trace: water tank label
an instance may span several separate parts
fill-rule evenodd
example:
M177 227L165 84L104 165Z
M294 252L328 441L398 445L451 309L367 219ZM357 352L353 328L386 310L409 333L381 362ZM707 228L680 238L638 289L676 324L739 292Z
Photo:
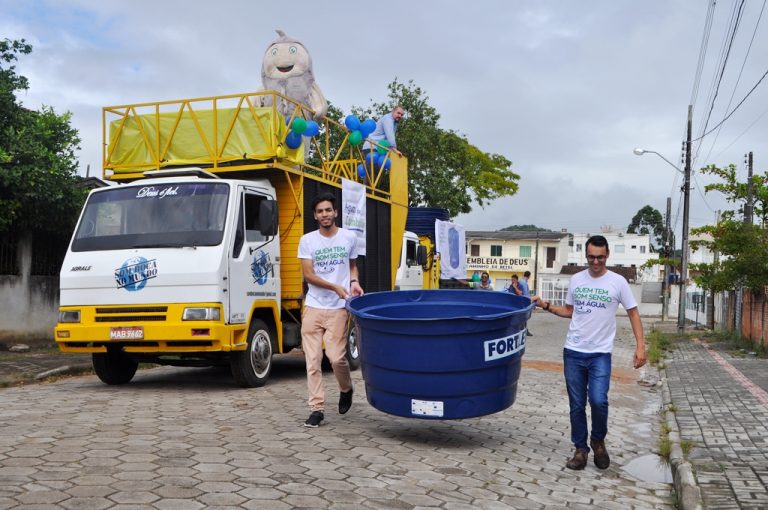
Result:
M491 361L511 356L521 351L525 346L526 329L523 329L517 333L503 338L484 341L484 357L485 361Z
M444 403L441 401L427 401L412 399L411 402L411 413L414 415L423 416L444 417Z

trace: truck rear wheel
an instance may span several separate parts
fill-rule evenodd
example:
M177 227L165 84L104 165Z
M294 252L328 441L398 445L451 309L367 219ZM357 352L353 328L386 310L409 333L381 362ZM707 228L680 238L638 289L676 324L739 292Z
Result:
M231 364L231 371L235 381L239 386L249 388L262 386L266 383L271 371L272 365L273 345L269 328L262 320L254 319L249 328L247 350L232 353Z
M346 357L351 371L355 371L359 368L361 363L360 354L360 349L358 341L359 340L354 322L349 321L347 335Z
M118 346L109 346L106 353L92 353L92 362L94 370L101 381L110 385L118 385L125 384L131 381L137 370L138 366L138 362L122 351L122 348Z

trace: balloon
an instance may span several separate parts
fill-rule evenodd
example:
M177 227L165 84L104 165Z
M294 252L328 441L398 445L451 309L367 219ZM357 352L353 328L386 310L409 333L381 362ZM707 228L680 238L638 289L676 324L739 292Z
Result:
M348 139L351 146L357 146L361 144L363 139L361 133L357 130L353 130L349 135Z
M368 118L361 123L360 130L364 138L367 138L370 134L374 132L376 128L376 122L372 119Z
M375 164L377 167L381 167L386 157L387 156L377 153L375 153Z
M481 280L480 274L476 271L475 270L471 278L471 280L474 282L480 282Z
M366 157L365 160L365 164L372 168L374 168L377 164L377 153L373 152L368 152Z
M302 132L303 136L312 137L319 135L319 124L315 121L310 120L306 122L306 129L303 133Z
M292 131L287 134L285 141L287 146L291 149L296 149L300 147L302 143L302 139L301 135L293 131Z
M382 155L386 154L387 151L387 147L391 146L390 145L390 143L385 139L379 141L378 142L380 146L378 147L377 148L377 152Z
M360 121L358 117L354 115L350 115L345 118L345 126L351 131L359 131L361 126Z
M366 176L366 170L364 164L360 163L357 168L358 176L361 178L365 178Z
M383 164L382 168L386 171L388 171L390 169L391 165L391 159L386 159L383 163Z
M298 117L294 119L291 127L293 132L298 133L296 134L301 134L305 132L307 128L307 122L304 118Z

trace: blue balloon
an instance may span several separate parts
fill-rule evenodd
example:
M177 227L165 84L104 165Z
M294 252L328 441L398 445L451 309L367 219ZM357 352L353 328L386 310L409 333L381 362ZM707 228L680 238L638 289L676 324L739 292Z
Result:
M391 159L387 159L384 163L382 167L385 171L388 171L390 169L391 165Z
M381 167L386 157L387 156L376 153L375 159L375 163L377 167Z
M358 176L361 178L365 178L366 176L366 170L364 164L360 163L357 168Z
M365 164L371 168L373 168L378 165L377 164L377 155L375 151L372 151L368 153L368 154L365 161Z
M374 132L376 128L376 123L373 119L369 118L361 122L360 130L366 139L370 134Z
M292 131L287 134L285 141L287 146L291 149L296 149L300 147L302 143L302 135Z
M361 126L360 121L358 117L354 115L350 115L345 118L345 126L351 131L359 131Z
M307 125L306 129L303 133L302 132L303 136L312 137L319 135L319 124L315 121L311 121L307 121Z

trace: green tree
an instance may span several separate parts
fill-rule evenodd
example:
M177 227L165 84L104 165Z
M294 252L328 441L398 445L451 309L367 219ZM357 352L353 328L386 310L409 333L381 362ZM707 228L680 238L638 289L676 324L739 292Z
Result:
M527 224L523 225L514 225L506 227L501 229L501 231L527 231L552 232L552 230L543 228L532 224Z
M45 106L38 111L27 110L17 101L16 92L28 88L28 79L17 74L14 64L20 55L27 55L33 48L23 40L6 40L0 41L0 231L12 233L48 232L70 234L86 192L75 185L79 180L74 152L78 149L79 139L77 131L70 125L71 114L57 115L52 108Z
M353 112L362 118L370 116L379 117L391 111L394 106L401 105L408 114L400 123L397 134L398 147L409 159L409 201L411 206L441 207L447 209L451 216L471 212L473 203L483 206L499 197L514 195L518 190L519 176L511 170L511 162L502 155L486 153L470 143L465 136L439 126L440 114L430 103L425 91L412 82L402 83L395 79L388 87L388 97L386 101L372 104L369 108L353 108Z
M663 247L665 239L665 228L662 215L658 210L647 204L639 210L633 217L627 228L628 233L647 235L651 235L653 243L656 248Z
M723 212L717 224L691 229L692 234L708 234L707 238L690 242L693 250L703 246L722 255L718 263L693 265L692 268L701 273L695 280L703 287L715 291L730 290L739 285L761 293L768 283L768 230L765 223L766 207L768 200L768 186L766 186L766 174L753 176L754 213L759 222L755 225L741 221L737 213L743 210L744 203L747 198L748 183L737 181L736 166L732 165L722 168L712 165L702 169L701 172L719 177L722 181L705 185L706 192L717 191L722 193L728 202L738 206L734 209Z

